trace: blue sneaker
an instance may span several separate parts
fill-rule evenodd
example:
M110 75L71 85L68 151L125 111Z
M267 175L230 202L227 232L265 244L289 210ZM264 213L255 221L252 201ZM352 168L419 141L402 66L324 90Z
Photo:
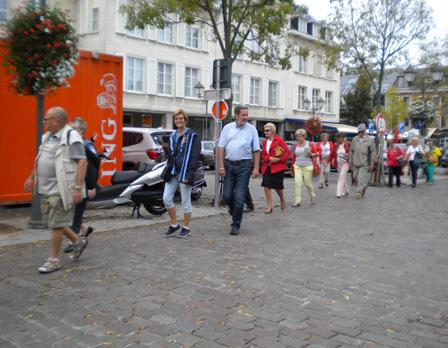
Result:
M170 226L168 230L165 234L165 237L169 238L170 237L174 237L176 233L180 228L180 226L178 223L177 226L174 227L170 225Z
M182 238L188 237L190 234L190 229L187 229L183 227L182 228L180 232L177 237Z

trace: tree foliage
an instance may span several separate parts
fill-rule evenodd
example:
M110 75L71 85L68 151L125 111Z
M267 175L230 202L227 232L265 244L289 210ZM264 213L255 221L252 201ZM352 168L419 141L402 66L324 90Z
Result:
M263 61L272 66L276 65L286 69L290 69L290 58L293 51L291 47L281 47L285 40L279 40L280 36L285 39L289 15L295 11L294 0L250 0L246 1L216 0L134 0L121 8L127 19L127 27L132 28L136 27L143 28L148 25L163 28L168 23L173 21L173 15L178 15L178 20L190 24L200 24L210 28L214 39L218 42L224 58L229 60L231 65L239 55L246 53L252 60Z
M381 112L384 116L386 120L388 129L392 129L398 127L400 121L406 120L408 117L408 106L406 102L399 96L395 87L391 87L387 92L385 96L387 103L386 101L387 108L382 108Z
M354 88L345 96L345 107L341 111L341 121L349 124L356 125L364 123L371 118L372 109L371 104L372 99L371 95L372 89L372 83L370 77L365 74L361 74L358 78Z
M329 24L329 33L337 48L336 52L342 55L343 63L349 66L362 69L372 82L376 81L375 101L376 111L380 111L381 101L381 93L385 69L393 65L403 56L408 45L414 41L424 39L432 24L432 17L431 10L426 4L425 0L333 0L332 12ZM334 54L336 50L330 46L328 54Z

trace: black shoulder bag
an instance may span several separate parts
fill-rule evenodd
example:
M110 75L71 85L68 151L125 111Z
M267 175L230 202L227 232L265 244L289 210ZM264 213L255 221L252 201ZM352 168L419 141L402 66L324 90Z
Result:
M168 154L168 158L167 163L165 167L162 172L161 177L164 182L167 182L171 179L172 175L172 171L174 167L174 164L178 149L183 139L183 135L180 140L179 138L173 150L173 154Z

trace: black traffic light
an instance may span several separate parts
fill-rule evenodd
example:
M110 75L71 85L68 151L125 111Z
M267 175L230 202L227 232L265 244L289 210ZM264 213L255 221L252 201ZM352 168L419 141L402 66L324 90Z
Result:
M218 59L213 61L213 79L212 86L215 90L217 88L218 74L219 71L219 87L220 89L225 88L231 88L231 68L230 63L228 60L224 59Z

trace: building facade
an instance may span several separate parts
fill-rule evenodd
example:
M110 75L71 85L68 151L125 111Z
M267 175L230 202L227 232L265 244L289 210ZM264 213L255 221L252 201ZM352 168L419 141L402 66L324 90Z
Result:
M207 137L211 116L207 114L211 108L211 102L207 103L195 93L194 86L199 80L206 90L211 85L213 60L223 58L219 46L206 27L174 22L163 29L153 28L126 30L124 17L120 13L118 8L128 0L48 0L49 5L57 4L70 11L80 38L80 49L123 56L123 118L125 126L157 127L172 128L171 114L178 108L184 108L190 116L190 126L200 132L203 137ZM294 56L291 61L292 69L286 70L251 61L243 55L233 63L232 88L234 104L247 104L250 108L251 121L261 132L264 122L275 122L280 133L291 139L293 133L312 113L304 107L304 99L315 101L322 97L325 101L323 108L315 113L325 122L339 122L339 73L334 70L327 70L324 63L324 50L319 44L322 24L308 15L292 17L288 34L296 47L308 51L307 56ZM7 0L0 3L5 4L0 10L0 18L6 19L12 8L20 4L21 0Z

